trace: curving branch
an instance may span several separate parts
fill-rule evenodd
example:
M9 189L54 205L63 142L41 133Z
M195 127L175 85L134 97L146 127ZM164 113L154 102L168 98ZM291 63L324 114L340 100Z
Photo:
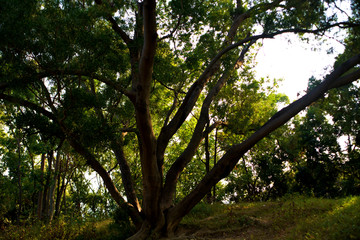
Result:
M298 113L315 101L322 97L329 90L333 88L342 86L351 82L358 80L360 77L360 70L357 70L344 76L341 76L360 63L360 53L347 61L346 61L325 78L323 82L304 96L278 112L266 123L258 130L242 143L232 146L212 169L201 181L193 191L181 201L178 205L173 208L169 209L169 219L176 219L169 227L176 225L180 219L188 213L206 194L211 188L215 184L228 175L235 166L240 158L259 141L284 124Z
M127 208L129 210L131 218L137 226L141 225L142 219L138 210L137 206L133 206L132 204L126 202L123 198L120 193L117 189L109 174L106 170L96 159L84 146L80 144L72 134L62 125L62 129L65 133L70 144L76 152L78 152L86 161L87 165L89 165L93 170L99 174L103 181L106 187L110 194L119 206Z

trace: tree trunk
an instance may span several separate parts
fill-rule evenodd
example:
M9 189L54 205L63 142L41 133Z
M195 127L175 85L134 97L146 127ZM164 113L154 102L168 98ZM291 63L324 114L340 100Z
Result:
M18 161L17 168L18 186L18 201L17 218L17 223L20 223L20 219L22 212L22 199L23 195L22 190L22 174L21 167L22 163L21 158L21 141L18 136L16 136L18 152Z
M49 191L51 178L52 169L52 165L54 156L53 157L54 152L51 150L48 154L48 169L46 175L46 180L44 189L43 200L43 214L46 218L46 221L49 221L49 207L50 199L49 201L50 193L50 189Z
M60 212L62 195L65 194L66 184L65 185L66 176L68 171L69 161L69 156L65 154L64 157L66 157L65 169L63 171L63 166L61 163L59 169L59 173L58 184L56 201L55 208L55 217L56 217L60 216Z
M44 186L44 176L45 160L45 156L44 152L41 156L41 160L40 175L40 186L41 186L40 190L38 194L37 212L37 216L38 220L42 220L43 204Z
M214 166L216 165L217 161L217 145L218 129L216 129L215 132L215 136L214 151ZM217 201L216 200L216 183L213 187L213 202Z
M58 184L57 185L59 173L59 169L61 158L61 154L59 148L55 159L55 165L54 169L53 180L52 180L49 192L49 201L48 218L49 222L51 222L53 218L55 211L55 190Z
M204 142L205 154L205 160L206 174L208 174L210 170L210 160L209 143L209 134L206 134ZM211 190L207 193L206 198L208 204L212 203L212 197ZM207 123L207 127L209 124L210 123Z
M30 150L29 153L31 161L31 170L33 177L32 176L33 184L33 192L31 197L32 201L32 217L35 218L36 216L36 195L37 193L35 189L36 189L36 183L35 166L34 157Z

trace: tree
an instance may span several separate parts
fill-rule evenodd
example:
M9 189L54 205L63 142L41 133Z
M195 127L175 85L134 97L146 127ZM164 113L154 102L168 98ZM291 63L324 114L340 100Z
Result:
M337 191L335 187L340 171L338 170L341 164L340 149L337 139L339 138L335 128L330 124L326 118L326 114L318 105L320 104L314 104L309 108L302 124L298 128L300 139L299 143L304 154L304 161L302 164L299 158L296 176L296 180L304 187L303 191L310 193L314 193L315 196L331 196L333 197L337 195Z
M127 207L131 217L138 230L132 239L143 239L151 235L172 234L181 220L209 191L214 185L229 174L241 157L259 141L286 122L329 90L357 80L360 72L356 67L360 62L359 53L340 64L322 83L300 99L279 111L249 136L231 145L213 167L183 199L177 203L173 201L179 176L191 162L204 137L223 124L209 108L214 102L233 101L229 94L225 100L217 95L225 85L235 86L251 74L251 61L257 41L284 33L315 34L321 37L328 29L359 27L358 19L349 17L347 22L338 22L335 14L330 16L326 15L328 9L337 9L334 1L265 0L251 1L159 1L151 0L137 1L77 0L11 1L1 0L1 70L0 97L4 104L19 105L30 127L58 139L65 139L77 153L81 155L89 166L100 175L113 199L122 207ZM126 202L106 169L110 167L111 159L105 159L100 156L109 150L119 165ZM136 191L135 178L131 168L141 162L141 193ZM129 142L135 144L138 154L129 150ZM180 152L176 155L170 153L175 148ZM180 139L178 134L185 132L186 136Z

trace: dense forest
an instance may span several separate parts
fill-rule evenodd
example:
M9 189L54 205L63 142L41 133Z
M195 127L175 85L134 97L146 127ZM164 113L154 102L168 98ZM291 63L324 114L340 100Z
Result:
M295 194L313 197L332 198L360 195L360 96L358 80L360 76L360 2L356 0L315 0L311 1L289 0L160 0L0 0L0 228L41 222L46 225L58 219L86 221L112 218L135 239L159 238L163 236L172 236L183 218L198 204L228 204L246 201L268 201ZM278 91L279 79L257 78L255 70L257 53L262 41L284 34L296 35L310 45L316 44L321 49L329 38L341 42L346 50L337 56L332 68L324 73L322 78L309 78L307 91L299 93L299 100L290 102L286 95ZM294 64L301 66L294 55Z

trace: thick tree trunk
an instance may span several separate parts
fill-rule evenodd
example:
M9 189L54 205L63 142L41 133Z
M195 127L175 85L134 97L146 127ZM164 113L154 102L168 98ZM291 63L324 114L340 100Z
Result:
M162 183L162 175L159 170L157 162L156 153L157 146L152 124L150 112L150 94L155 53L156 49L157 34L156 29L156 15L155 11L156 7L156 0L146 0L142 2L143 16L144 39L139 66L139 78L136 87L136 99L135 103L136 121L137 127L139 131L140 151L140 157L142 170L143 186L143 210L146 220L143 224L142 230L147 229L149 224L153 229L164 224L164 218L160 208L160 198Z

